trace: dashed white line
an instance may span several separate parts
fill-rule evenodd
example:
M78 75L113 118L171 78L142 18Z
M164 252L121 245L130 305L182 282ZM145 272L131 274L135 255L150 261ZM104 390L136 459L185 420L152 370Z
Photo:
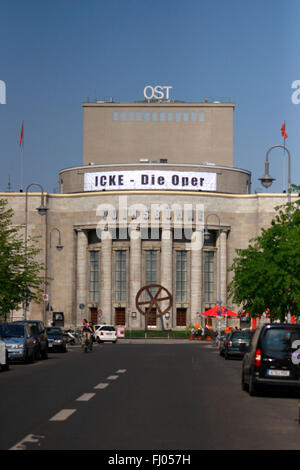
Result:
M88 401L95 396L95 393L86 393L80 396L80 397L75 400L77 401L81 401L85 402Z
M107 380L115 380L120 376L116 375L112 375L108 377L107 376Z
M107 383L100 383L93 388L97 390L106 389L104 388L108 387L109 384Z
M119 374L117 373L122 373L122 374L126 372L128 370L126 369L120 369L115 373Z
M76 410L77 409L63 409L51 418L50 421L64 421L70 417Z

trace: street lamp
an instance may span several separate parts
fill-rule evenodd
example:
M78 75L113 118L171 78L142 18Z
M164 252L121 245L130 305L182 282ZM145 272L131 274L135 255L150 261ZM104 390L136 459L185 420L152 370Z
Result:
M268 149L267 154L266 152L265 167L265 175L261 178L259 178L259 179L264 187L266 188L270 187L275 179L270 176L269 171L269 154L272 150L276 148L281 148L285 150L283 151L286 151L288 155L288 202L292 201L291 200L291 196L290 192L291 188L291 159L290 152L286 146L282 145L275 145Z
M30 187L33 186L38 186L41 190L41 202L40 206L36 209L39 213L41 216L45 215L48 209L45 203L45 199L43 187L38 183L31 183L26 187L25 206L25 239L24 243L25 253L25 268L27 264L27 254L28 232L28 192ZM24 320L26 320L27 314L27 296L25 293L23 304L23 310Z
M52 245L51 242L51 235L53 231L57 231L58 233L58 242L56 246L56 249L60 252L64 248L61 241L61 234L60 230L56 227L54 227L50 230L49 237L49 242L50 250ZM51 313L51 309L52 289L52 283L50 279L49 297L48 302L48 312L50 311ZM50 270L51 266L50 262L49 263L49 278L51 278L50 274L51 274ZM51 261L51 252L50 254L50 259ZM46 311L45 314L46 316Z
M222 306L221 291L221 258L220 247L220 243L221 225L220 218L217 214L213 213L211 213L206 216L205 221L204 239L207 241L209 239L210 235L210 234L207 228L207 221L209 217L213 216L217 218L219 227L218 230L219 243L218 264L218 298L217 303L219 306L219 310L222 314L221 304ZM221 328L220 321L218 321L218 331L220 335Z

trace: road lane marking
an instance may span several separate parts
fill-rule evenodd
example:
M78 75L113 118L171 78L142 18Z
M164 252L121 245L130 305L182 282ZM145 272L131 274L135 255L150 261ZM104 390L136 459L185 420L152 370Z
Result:
M108 377L107 376L107 380L115 380L120 376L116 375L112 375Z
M100 390L102 389L106 389L104 388L108 387L109 384L107 383L99 383L98 385L93 388L95 389Z
M124 373L128 370L126 369L120 369L115 373L119 374L117 373Z
M86 393L82 395L78 398L75 400L78 401L84 402L88 401L96 395L95 393Z
M51 418L50 421L64 421L70 417L76 410L77 409L63 409Z
M29 443L37 443L39 446L39 442L40 440L45 438L45 436L40 436L32 434L29 434L24 438L8 450L26 450L26 444Z

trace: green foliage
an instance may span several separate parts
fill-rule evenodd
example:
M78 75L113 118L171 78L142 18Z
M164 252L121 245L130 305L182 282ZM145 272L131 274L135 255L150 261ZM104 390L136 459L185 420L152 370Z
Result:
M300 314L300 198L295 201L276 207L277 214L268 229L262 229L260 236L250 241L249 248L236 250L237 256L229 270L234 272L234 277L228 287L230 296L235 303L241 304L244 310L254 317L270 309L271 318L283 321L289 312L299 318ZM293 190L300 191L300 186L293 186Z
M30 240L27 246L27 250L25 254L24 241L20 235L20 227L16 227L12 225L13 211L12 209L7 208L7 201L0 198L0 315L5 316L12 310L19 308L24 299L28 302L33 300L37 301L41 300L42 286L44 282L44 276L40 274L44 269L36 260L36 256L40 250L36 248L36 241Z

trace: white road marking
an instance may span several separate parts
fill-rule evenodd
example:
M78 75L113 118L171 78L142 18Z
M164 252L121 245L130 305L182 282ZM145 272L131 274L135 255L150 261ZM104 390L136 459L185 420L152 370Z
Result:
M51 418L50 421L64 421L70 417L76 410L77 409L64 409L62 410Z
M86 393L82 395L75 401L81 401L85 402L88 401L95 396L95 393Z
M107 380L115 380L120 376L116 375L112 375L108 377L107 376Z
M115 373L125 373L127 370L128 369L120 369Z
M99 383L98 385L93 388L95 389L100 390L102 389L106 389L104 388L108 387L109 384L107 383Z
M30 434L23 439L15 445L8 450L26 450L26 444L29 443L35 443L39 444L39 441L44 438L45 438L45 436L41 436Z

